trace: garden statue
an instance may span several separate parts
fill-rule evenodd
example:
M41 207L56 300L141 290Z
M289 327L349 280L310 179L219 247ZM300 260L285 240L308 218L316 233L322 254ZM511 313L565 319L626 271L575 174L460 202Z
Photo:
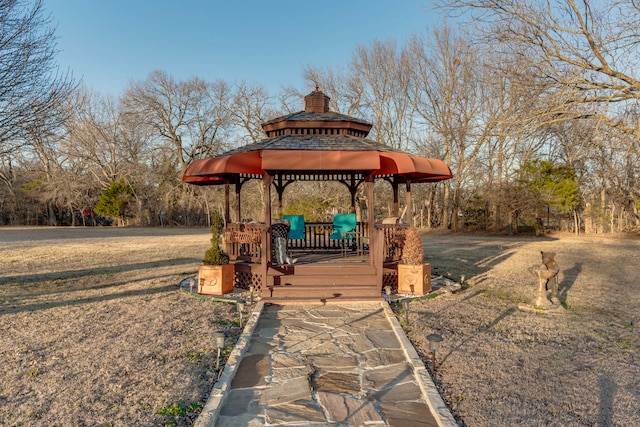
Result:
M555 259L556 252L547 252L541 251L542 260L542 264L549 270L559 271L559 267ZM557 297L558 289L558 280L557 273L550 277L547 281L545 285L547 290L551 289L551 298L552 302L560 304Z
M540 310L555 309L561 306L560 301L557 296L558 292L558 281L557 277L559 270L557 262L555 260L555 253L541 251L542 259L542 264L531 267L527 270L537 279L537 288L534 301L533 306L526 304L520 304L518 308L525 309L535 309ZM550 299L546 296L550 290Z

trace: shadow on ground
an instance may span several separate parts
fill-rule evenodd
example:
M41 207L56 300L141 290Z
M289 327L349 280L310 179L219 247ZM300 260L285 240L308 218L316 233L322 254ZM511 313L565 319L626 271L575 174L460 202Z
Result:
M173 258L160 261L119 265L108 267L61 271L48 273L19 275L0 278L0 285L7 284L21 284L78 278L106 274L119 273L177 265L184 265L202 262L200 258Z

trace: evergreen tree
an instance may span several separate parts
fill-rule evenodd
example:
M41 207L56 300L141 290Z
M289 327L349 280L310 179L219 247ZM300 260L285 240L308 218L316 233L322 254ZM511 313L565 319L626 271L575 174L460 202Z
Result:
M224 221L221 215L217 212L214 212L212 219L212 224L211 229L212 235L211 242L212 246L205 252L203 263L207 265L223 265L228 263L229 257L227 253L221 248L222 242L222 234L224 230Z
M121 219L125 217L128 204L133 194L133 188L129 185L127 181L123 179L118 179L120 180L113 181L108 188L104 190L94 208L94 212L101 216L118 218Z
M567 214L573 211L577 207L579 200L578 190L579 188L578 181L572 167L568 165L553 165L553 162L536 159L525 163L520 169L520 188L526 195L526 200L538 205L542 204L553 208L561 214Z

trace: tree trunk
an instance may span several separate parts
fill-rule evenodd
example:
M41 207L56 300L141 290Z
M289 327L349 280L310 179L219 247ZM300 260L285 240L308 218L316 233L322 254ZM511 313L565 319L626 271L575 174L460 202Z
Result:
M605 227L605 223L606 205L607 207L606 200L606 185L603 181L600 193L600 207L602 212L601 213L599 220L599 224L598 229L599 227L600 232L604 234L606 232Z
M47 222L49 226L57 226L57 221L53 207L50 203L48 204L47 205Z
M609 228L610 226L609 233L613 234L614 232L615 234L615 224L616 208L616 204L614 203L612 203L611 212L609 220Z
M625 213L627 212L626 207L622 207L624 208L621 208L619 213L618 215L618 219L617 226L618 232L623 232L626 228L626 217Z
M442 223L440 224L440 228L445 229L449 228L450 224L450 210L451 206L450 193L450 189L449 184L447 181L444 185L443 199L442 214Z
M435 187L431 186L429 197L427 215L427 228L431 229L431 227L432 229L435 200Z
M76 226L76 215L75 217L73 206L71 206L71 204L68 205L71 216L71 224L72 226Z

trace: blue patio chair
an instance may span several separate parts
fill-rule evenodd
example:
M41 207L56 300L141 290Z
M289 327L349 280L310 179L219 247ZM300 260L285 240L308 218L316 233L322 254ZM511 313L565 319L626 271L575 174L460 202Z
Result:
M282 218L284 220L288 220L290 225L288 237L290 240L295 239L305 239L305 230L304 215L283 215Z
M329 237L334 240L339 239L353 239L353 235L348 235L345 233L351 233L355 232L356 228L356 214L335 214L333 222L333 233Z

